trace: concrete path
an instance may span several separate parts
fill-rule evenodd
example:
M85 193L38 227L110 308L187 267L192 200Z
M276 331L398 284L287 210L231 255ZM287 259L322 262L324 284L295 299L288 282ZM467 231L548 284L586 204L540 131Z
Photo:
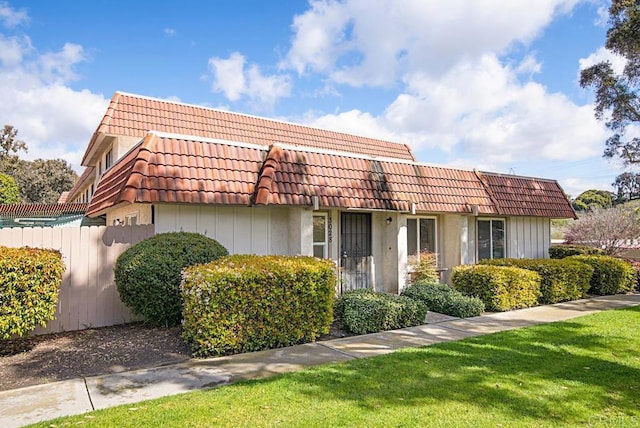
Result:
M462 319L429 312L426 325L397 330L319 342L265 351L209 359L197 360L161 367L58 382L0 392L0 426L4 428L17 427L58 417L83 413L93 410L181 393L192 390L229 384L241 380L267 377L276 374L295 371L312 366L389 353L401 348L422 346L538 324L564 320L587 314L610 309L640 305L640 294L608 296Z

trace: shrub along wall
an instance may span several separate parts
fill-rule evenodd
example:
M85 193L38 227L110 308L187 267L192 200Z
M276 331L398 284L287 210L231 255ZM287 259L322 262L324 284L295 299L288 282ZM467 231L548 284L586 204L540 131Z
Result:
M183 305L183 337L190 346L194 356L211 356L262 350L309 342L328 332L332 321L335 280L334 266L331 261L308 257L234 255L203 265L195 266L185 269L181 286Z
M420 301L426 305L428 309L440 313L461 318L477 316L484 312L485 306L479 298L475 297L466 296L448 285L427 280L425 281L418 281L403 290L402 295Z
M597 295L607 295L627 292L633 290L635 286L636 276L636 272L633 266L627 262L623 260L608 256L597 256L580 255L576 256L570 256L565 260L574 260L588 264L594 269L590 282L589 293Z
M364 289L345 291L336 303L336 315L344 328L351 332L358 334L363 334L395 329L418 325L424 322L427 311L427 307L422 303L405 296L401 296Z
M60 251L55 250L26 248L12 248L0 247L0 339L7 339L14 335L22 336L34 330L38 325L45 326L48 321L54 318L58 297L58 292L65 268Z
M452 275L452 282L455 288L465 294L479 298L489 311L502 311L533 306L537 304L541 295L541 278L539 274L533 271L515 267L505 266L473 265L475 266L455 266Z
M562 259L570 256L579 255L605 255L605 251L599 248L592 247L583 245L557 245L549 248L549 255L551 259Z
M574 260L560 259L504 259L483 260L480 264L499 266L511 266L531 270L536 272L540 275L541 281L541 292L540 303L548 304L579 299L585 297L590 285L591 276L593 272L593 268L587 264Z
M169 326L179 324L182 316L182 304L180 293L181 272L186 267L202 263L206 263L227 255L229 251L215 240L197 233L179 232L156 234L134 245L119 256L114 268L115 280L121 299L136 314L143 316L146 321L153 324Z

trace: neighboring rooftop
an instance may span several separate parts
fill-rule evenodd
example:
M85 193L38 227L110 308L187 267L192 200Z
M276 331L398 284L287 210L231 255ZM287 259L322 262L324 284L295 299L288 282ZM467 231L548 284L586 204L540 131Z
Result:
M192 136L150 132L142 141L104 174L88 209L88 216L101 215L110 207L123 203L181 203L247 205L312 205L314 196L318 198L319 206L327 208L376 209L396 211L471 213L476 206L479 214L533 216L557 218L575 217L574 212L556 181L502 175L427 165L411 161L289 145L267 146L209 139Z
M85 225L98 225L104 223L100 221L85 219L85 213L89 204L85 203L56 203L54 204L0 204L0 228L16 227L61 226L67 226L75 223Z
M110 135L132 136L142 138L151 130L256 144L267 146L280 143L326 149L341 150L378 157L389 157L408 160L415 160L408 145L310 127L302 125L230 112L204 107L120 92L116 91L105 114L93 135L82 161L83 165L88 166L89 158L101 136Z

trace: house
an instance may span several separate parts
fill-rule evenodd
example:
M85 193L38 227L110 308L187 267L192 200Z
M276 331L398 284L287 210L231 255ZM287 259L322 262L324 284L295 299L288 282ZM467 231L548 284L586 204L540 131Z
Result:
M88 218L84 215L88 207L88 203L58 203L54 204L0 204L0 229L4 228L25 227L60 227L94 225L104 225L104 220L100 218Z
M69 194L68 199L90 201L87 216L106 218L107 224L153 224L156 233L172 231L195 231L217 239L232 253L313 255L333 259L340 268L342 289L369 287L394 293L403 289L408 268L422 250L438 253L440 265L445 271L456 265L475 263L478 259L504 257L548 257L551 218L574 218L576 216L560 185L551 180L443 167L417 162L406 145L163 100L116 92L84 155L83 164L87 169Z

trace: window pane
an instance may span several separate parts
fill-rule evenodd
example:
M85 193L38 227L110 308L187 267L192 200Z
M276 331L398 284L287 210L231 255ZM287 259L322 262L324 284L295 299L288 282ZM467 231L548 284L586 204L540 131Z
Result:
M326 216L313 216L313 243L324 243L326 236Z
M407 245L408 255L410 256L414 255L414 256L418 254L417 247L417 219L407 219Z
M478 238L477 246L478 250L478 260L491 259L491 221L479 220L477 224L478 230L477 234Z
M420 252L428 252L435 253L435 219L420 219Z
M313 253L314 257L320 258L324 258L325 257L324 250L324 245L314 245L313 249Z
M492 252L493 258L504 258L505 254L504 235L504 221L495 220L491 222L492 225L493 251Z

